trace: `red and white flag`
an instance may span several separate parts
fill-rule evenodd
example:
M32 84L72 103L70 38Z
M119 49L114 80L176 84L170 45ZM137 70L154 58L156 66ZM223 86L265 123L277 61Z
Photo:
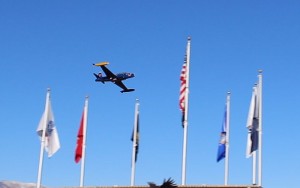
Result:
M180 90L180 108L183 112L185 109L185 100L186 84L186 56L184 62L181 72L180 79L181 83Z
M184 122L185 107L185 103L186 87L187 87L186 84L186 76L187 68L186 57L185 55L184 62L181 72L180 79L181 83L180 84L180 92L179 103L180 109L182 112L182 127Z

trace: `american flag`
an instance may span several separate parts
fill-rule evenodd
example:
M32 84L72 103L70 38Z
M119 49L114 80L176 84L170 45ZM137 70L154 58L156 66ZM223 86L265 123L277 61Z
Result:
M180 109L182 112L182 126L184 122L185 105L185 101L186 87L186 74L187 66L186 57L185 55L184 62L181 72L180 79L181 80L180 91L179 103Z

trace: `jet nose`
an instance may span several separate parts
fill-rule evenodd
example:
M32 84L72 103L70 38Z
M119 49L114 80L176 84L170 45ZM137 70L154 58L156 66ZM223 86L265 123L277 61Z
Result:
M131 77L135 77L134 72L133 74L132 72Z

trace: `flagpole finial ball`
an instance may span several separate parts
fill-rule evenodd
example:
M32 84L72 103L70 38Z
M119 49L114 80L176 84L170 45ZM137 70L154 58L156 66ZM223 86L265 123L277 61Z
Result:
M264 70L260 69L257 71L261 74L263 71Z
M188 36L188 40L191 40L191 38L192 37Z
M229 95L232 93L229 91L226 93Z
M47 90L49 93L51 89L49 88L47 88Z

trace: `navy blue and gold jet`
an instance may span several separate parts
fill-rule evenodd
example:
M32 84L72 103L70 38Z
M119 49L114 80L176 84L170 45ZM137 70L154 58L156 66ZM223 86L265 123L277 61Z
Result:
M95 82L102 82L103 84L106 82L112 82L123 89L121 92L121 93L134 91L136 89L129 89L124 85L122 81L127 79L135 77L134 76L134 74L132 73L123 72L123 73L114 74L105 66L109 64L108 62L100 62L102 63L92 64L95 66L100 66L105 74L107 76L103 76L102 73L97 73L99 74L94 73L94 74L96 78Z

